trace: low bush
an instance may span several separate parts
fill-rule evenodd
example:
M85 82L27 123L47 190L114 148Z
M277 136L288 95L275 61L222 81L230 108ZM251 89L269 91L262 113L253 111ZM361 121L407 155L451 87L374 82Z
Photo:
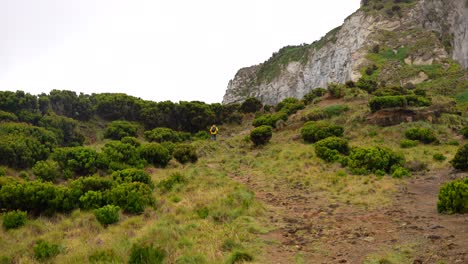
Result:
M437 161L441 162L446 160L447 159L444 155L440 153L437 153L433 155L433 159L436 161Z
M135 124L125 121L112 121L107 127L104 133L104 138L109 138L115 140L119 140L125 137L135 137L137 136L138 126Z
M198 160L198 156L195 147L189 144L179 144L174 148L173 155L176 160L181 163L184 164L188 162L194 163Z
M6 212L3 216L3 226L6 230L19 228L25 224L27 219L27 213L22 211L17 210L15 211Z
M468 126L466 126L462 128L460 132L466 140L467 138L468 140Z
M147 131L144 132L144 135L147 140L151 142L156 142L160 143L168 141L171 142L181 142L189 140L191 136L190 133L184 132L175 131L169 128L161 127L157 127L159 128L154 128L153 130Z
M411 140L418 140L426 144L432 143L438 141L433 131L429 129L425 128L412 128L405 131L405 137Z
M182 185L188 182L188 180L185 176L180 173L177 172L172 174L166 179L165 180L161 180L157 186L163 192L167 192L171 190L177 185Z
M86 209L86 210L99 208L103 206L105 202L102 191L88 191L79 198L80 204L80 208Z
M123 170L119 171L116 171L112 173L112 177L118 184L126 182L128 183L133 182L140 182L146 184L150 186L153 186L150 175L143 170L134 168L130 168L128 169Z
M419 141L415 140L404 139L400 141L400 147L403 148L409 148L416 147L419 143Z
M134 147L138 147L142 145L141 144L139 140L135 137L127 136L128 137L123 137L120 141L124 144L128 144L134 146Z
M60 253L60 248L58 245L50 243L46 241L42 240L38 240L33 247L34 255L35 259L39 260L40 261L44 261L56 256Z
M336 125L334 125L324 121L318 121L316 122L310 121L305 123L301 130L301 136L305 142L313 143L331 136L340 137L342 136L344 131L343 127Z
M158 167L163 167L167 166L167 165L171 159L172 158L168 150L162 145L158 143L149 143L141 146L139 150L140 156L148 162L148 163Z
M252 97L249 97L241 104L240 109L243 113L254 113L258 111L262 108L263 105L261 101L256 98Z
M315 143L315 152L317 156L328 162L338 161L342 155L349 155L349 146L347 140L337 137L329 137L319 141Z
M402 154L396 153L389 149L380 147L376 147L360 148L359 147L351 150L348 161L348 165L352 172L356 174L361 174L374 173L378 171L382 171L388 173L392 173L392 168L402 167L405 162L404 156Z
M366 78L361 77L356 83L356 87L358 87L358 88L368 92L370 94L377 90L378 86L377 82L373 80Z
M57 162L52 160L48 160L44 161L39 161L33 166L32 170L35 176L40 179L45 181L49 181L53 182L58 178L59 174L59 166Z
M162 264L166 255L165 251L161 249L153 248L153 246L151 245L133 245L130 253L129 264L140 264L145 263L150 264Z
M249 253L244 251L237 250L232 253L231 254L226 262L227 264L231 264L240 263L250 262L254 260L253 256Z
M115 223L119 222L119 212L120 208L118 206L110 205L106 205L94 211L95 216L99 223L100 223L105 226Z
M107 195L107 203L118 206L127 212L137 214L142 213L147 206L153 205L154 201L151 188L147 185L139 182L134 182L130 183L125 183L118 185L110 190Z
M319 98L326 94L327 92L327 90L323 88L313 88L309 93L305 94L303 98L304 104L308 105L314 101L314 99Z
M65 212L78 207L79 201L78 201L80 193L76 195L68 188L64 186L55 185L49 182L34 181L20 182L13 181L4 184L0 190L0 210L20 210L30 212L33 214L44 214L49 215L58 212Z
M464 171L468 170L468 143L459 148L457 151L456 155L454 157L450 162L454 168L460 170Z
M262 125L264 126L260 126L253 129L250 134L250 139L256 146L263 145L267 144L270 140L272 137L272 127L270 126Z
M376 112L382 109L390 108L394 108L398 107L403 108L410 106L430 106L432 102L426 98L421 96L411 95L399 95L395 96L384 96L376 97L372 98L369 102L369 107L370 105L371 112Z
M301 110L305 108L305 107L304 103L300 102L298 99L294 98L286 98L280 102L276 107L276 111L281 112L283 112L289 115L296 113L299 110Z
M7 169L5 167L1 167L0 165L0 177L5 176L6 176L7 172Z
M202 140L206 140L210 139L211 136L210 135L207 131L201 131L197 132L194 136L195 139Z
M144 158L140 156L140 152L139 149L145 147L145 145L138 147L131 143L126 143L119 141L112 141L105 144L102 150L100 160L100 166L104 167L108 167L109 169L116 170L122 169L130 167L135 167L142 168L146 162Z
M7 112L0 110L0 122L10 122L10 121L14 122L18 121L18 117L14 114L9 112Z
M268 126L275 128L278 121L282 120L287 122L288 116L286 113L280 112L281 113L269 114L265 114L258 117L253 121L253 126L257 127L265 125Z
M61 170L65 171L65 174L80 175L88 175L93 173L97 171L98 152L94 149L87 147L66 147L64 148L56 148L51 156L54 161L57 161Z
M465 178L446 183L441 187L439 192L438 197L437 209L439 213L446 213L450 214L457 213L468 213L468 178Z
M347 87L344 84L330 83L327 88L330 95L335 98L341 98L345 96Z
M397 165L398 166L394 166L391 168L392 172L392 177L395 178L401 178L408 177L410 176L410 172L405 168Z

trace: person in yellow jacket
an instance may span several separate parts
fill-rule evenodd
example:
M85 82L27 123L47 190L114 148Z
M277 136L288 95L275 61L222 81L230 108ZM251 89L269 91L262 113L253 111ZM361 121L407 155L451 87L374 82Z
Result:
M216 136L219 130L216 126L216 125L213 124L210 129L209 132L210 130L211 138L212 140L216 140Z

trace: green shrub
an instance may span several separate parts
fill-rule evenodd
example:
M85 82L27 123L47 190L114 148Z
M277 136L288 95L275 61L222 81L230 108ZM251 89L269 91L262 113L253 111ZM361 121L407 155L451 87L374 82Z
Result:
M88 175L93 173L97 171L97 166L98 154L95 149L87 147L67 147L65 148L56 148L52 155L52 159L58 162L59 166L63 171L67 171L72 174L83 175Z
M100 223L105 226L115 223L119 222L119 212L120 208L118 206L110 205L106 205L94 211L95 216L99 223Z
M399 95L395 96L388 96L374 97L369 101L369 105L372 112L376 112L382 109L389 108L394 108L398 107L403 108L410 106L430 106L431 104L430 100L421 96L411 95Z
M80 196L81 195L89 191L99 191L103 192L107 190L109 190L113 187L115 183L110 179L97 176L93 176L91 177L81 177L69 182L69 188L73 190L74 192L78 192Z
M255 128L251 131L250 136L251 141L257 146L267 144L270 140L272 136L272 128L273 127L264 125Z
M387 148L377 147L369 147L367 148L355 148L351 150L348 161L348 165L353 173L360 174L374 173L379 170L387 173L391 173L392 166L396 166L394 168L403 166L405 162L404 156L402 154L396 153Z
M137 148L133 143L124 143L120 141L112 141L105 144L102 150L101 157L100 166L107 167L113 170L117 170L122 169L129 167L135 167L142 168L146 162L144 158L140 156L139 148L145 148L145 144Z
M411 140L418 140L426 144L432 143L438 141L432 130L425 128L412 128L405 131L405 137Z
M8 212L3 215L3 226L6 230L19 228L25 224L27 219L27 213L22 211L16 210L17 211L12 211Z
M462 128L460 132L466 140L467 138L468 140L468 126L466 126Z
M49 160L45 160L47 161L39 161L33 166L32 170L35 176L40 179L45 181L49 181L53 182L58 178L59 174L59 166L57 162L55 161Z
M169 128L161 127L157 127L159 128L154 128L153 130L147 131L144 132L145 137L148 141L152 142L156 142L160 143L168 141L171 142L181 142L189 140L190 140L191 134L186 132L181 132L175 131Z
M137 214L142 213L147 206L154 204L154 199L152 195L152 190L148 185L138 182L133 182L131 183L125 183L118 185L110 190L107 195L107 202L110 204L117 205L125 211L131 213Z
M57 256L60 252L60 248L58 245L49 243L49 242L42 240L38 240L33 247L34 252L34 256L37 260L42 261L44 261L53 257Z
M6 176L7 172L7 169L4 167L0 167L0 177L5 176Z
M285 113L281 112L280 113L270 114L265 114L258 117L253 121L253 126L257 127L265 125L268 126L275 128L276 128L276 125L279 120L287 121L288 117L289 116Z
M7 122L11 121L15 122L18 121L18 117L13 113L7 112L0 110L0 122Z
M415 140L404 139L400 141L400 147L403 148L409 148L416 147L418 145L419 141Z
M321 97L327 93L327 90L323 88L314 88L308 93L304 95L303 100L306 105L307 105L313 102L314 100L315 99Z
M49 182L34 181L22 182L16 182L14 181L4 184L0 190L0 210L19 210L31 212L33 214L52 214L56 212L64 212L76 208L79 202L79 196L75 196L67 187L55 185Z
M115 140L119 140L125 137L135 137L137 136L138 126L129 122L125 121L112 121L107 127L104 133L104 138L109 138Z
M236 250L230 255L226 263L229 264L242 263L246 262L250 262L254 260L253 256L249 253L244 251Z
M356 85L358 88L368 92L370 94L377 90L378 86L377 82L368 78L361 77L357 82Z
M458 149L456 154L453 159L450 162L454 168L460 170L464 171L468 170L468 144L465 144Z
M129 264L162 264L166 254L162 249L153 248L153 246L149 245L133 245L130 253Z
M446 213L450 214L457 213L468 213L468 178L465 178L446 183L441 187L438 195L438 199L437 208L439 213Z
M129 144L135 147L137 147L141 146L141 145L140 141L136 138L135 137L127 136L128 137L123 137L120 141L124 144Z
M23 170L18 173L18 177L23 179L26 180L30 180L29 173L26 171Z
M184 164L188 162L194 163L198 160L198 156L195 147L189 144L180 144L175 147L175 148L173 152L173 155L176 160L181 163Z
M392 173L392 177L395 178L401 178L410 176L410 172L405 168L397 165L392 168L391 167Z
M330 95L335 98L341 98L345 96L346 92L346 87L344 84L330 83L327 88Z
M318 121L316 122L310 121L305 123L301 130L301 135L304 141L311 143L313 143L331 136L342 137L344 130L342 126L334 125L324 121Z
M103 195L101 191L88 191L79 198L81 208L89 210L90 209L94 209L99 208L103 206L105 202Z
M115 181L120 184L121 183L128 182L126 183L133 182L140 182L146 184L150 186L153 186L150 175L143 170L141 169L132 168L128 168L121 171L116 171L112 173L112 176Z
M141 157L151 164L158 167L163 167L167 166L167 165L171 159L171 156L168 150L162 145L158 143L149 143L141 146L139 150Z
M319 141L315 143L315 152L317 156L328 162L332 162L340 160L341 155L349 155L349 148L347 140L337 137L329 137Z
M196 139L202 140L206 140L210 139L210 134L206 131L200 131L198 132L194 135L195 140Z
M161 180L157 186L161 189L162 192L167 192L171 190L177 185L182 185L188 182L188 180L185 176L180 173L177 172L172 174L166 179L165 180Z
M50 115L50 114L42 117L39 121L39 126L46 128L48 130L53 132L58 140L60 146L82 146L85 139L83 135L79 133L77 128L79 123L75 120L67 117L59 116L54 114Z
M241 104L240 109L243 113L253 113L259 111L262 107L263 106L261 101L253 97L249 97Z
M436 161L437 161L441 162L446 160L447 159L444 155L440 153L437 153L433 155L433 159Z
M299 110L301 110L305 108L305 107L304 103L300 102L298 99L294 98L286 98L280 102L276 107L276 111L281 112L283 112L289 115L296 113Z

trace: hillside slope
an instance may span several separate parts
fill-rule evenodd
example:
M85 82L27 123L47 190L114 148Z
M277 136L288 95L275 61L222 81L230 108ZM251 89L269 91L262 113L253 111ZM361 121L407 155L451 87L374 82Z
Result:
M417 65L443 65L445 60L451 58L458 62L465 70L468 66L468 9L464 0L445 1L441 0L422 0L404 1L382 0L370 0L361 2L361 8L346 19L341 27L332 30L320 40L308 45L294 46L288 46L281 49L265 62L257 65L241 69L229 83L223 99L223 104L238 103L243 101L248 97L254 97L266 104L275 104L288 97L301 98L316 87L326 87L328 83L336 82L341 83L351 80L357 82L362 75L362 69L370 63L368 56L377 45L382 49L398 50L403 47L407 48L408 52L404 54L400 66ZM419 72L412 71L404 81L413 83ZM392 81L396 81L397 75L392 75Z

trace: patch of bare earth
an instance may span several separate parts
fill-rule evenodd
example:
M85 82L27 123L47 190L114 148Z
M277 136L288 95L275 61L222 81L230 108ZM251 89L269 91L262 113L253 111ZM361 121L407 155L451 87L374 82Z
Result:
M351 205L329 201L326 194L312 192L306 188L292 187L284 182L267 183L249 176L239 176L233 178L246 185L255 192L257 197L267 205L269 219L275 230L262 237L268 245L261 261L267 263L294 263L298 257L305 263L363 263L369 254L383 254L392 248L404 245L413 245L414 249L412 263L436 263L442 259L446 263L468 263L468 215L439 215L436 210L437 196L440 186L450 179L449 171L439 171L409 179L406 184L402 184L395 196L393 205L384 208L368 210Z

